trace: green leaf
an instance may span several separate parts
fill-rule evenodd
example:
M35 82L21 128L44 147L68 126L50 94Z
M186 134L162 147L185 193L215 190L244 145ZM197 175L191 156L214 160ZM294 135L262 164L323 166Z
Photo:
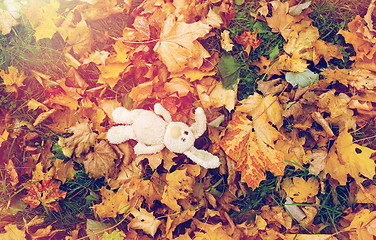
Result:
M256 21L256 22L253 26L253 32L257 27L258 31L258 34L263 33L265 33L270 32L270 31L266 22Z
M245 0L235 0L235 4L239 6L243 4L244 4Z
M289 72L287 72L285 76L286 81L288 82L294 87L298 85L303 88L308 86L319 81L319 74L316 74L308 69L301 73Z
M273 49L269 55L270 62L271 61L272 61L279 55L280 49L279 51L279 47L277 44Z
M221 77L221 81L224 88L227 89L234 89L238 82L239 75L241 66L231 55L225 55L219 59L218 68Z

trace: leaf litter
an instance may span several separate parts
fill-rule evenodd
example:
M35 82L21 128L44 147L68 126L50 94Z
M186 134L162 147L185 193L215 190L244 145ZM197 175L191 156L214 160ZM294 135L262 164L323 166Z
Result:
M61 51L69 68L65 75L51 76L34 69L18 69L11 65L1 68L3 119L0 141L1 159L6 167L2 173L3 189L1 215L2 238L18 238L80 239L79 233L100 239L291 239L337 239L369 238L375 235L374 186L373 179L375 174L374 149L356 144L351 134L372 120L376 114L374 105L376 42L373 17L375 1L371 1L366 16L357 16L348 25L348 29L338 31L347 44L340 47L349 49L351 44L355 53L350 59L354 64L348 69L332 66L333 60L344 60L339 46L324 42L309 16L311 1L303 3L274 1L261 3L249 16L254 25L236 36L227 26L236 16L234 8L248 4L243 1L166 1L146 0L138 3L131 1L91 1L71 2L51 0L42 2L30 1L4 4L1 27L2 37L18 37L12 33L23 23L22 14L29 21L36 43L61 40L65 43ZM156 103L160 103L171 113L173 121L194 122L193 108L203 107L209 122L215 122L196 143L197 147L208 150L221 158L221 166L213 171L201 168L183 156L164 150L158 154L136 156L133 151L136 142L130 141L117 145L108 144L105 133L114 124L111 113L118 106L149 109ZM261 54L258 61L248 63L257 69L258 91L238 102L240 73L246 65L240 64L235 49L241 49L247 58L254 58L258 48L265 43L265 34L283 36L283 48L274 47L270 54ZM79 195L85 196L80 200L93 206L88 212L78 214L79 223L63 229L47 219L55 214L69 214L60 206ZM329 219L320 223L318 213L328 207L328 197L337 205L344 201L335 189L350 185L347 208L341 210L339 223L328 228ZM34 117L30 120L12 112L12 105L5 105L7 96L17 100L27 96L31 79L45 93L41 96L28 98L24 106ZM120 28L121 36L116 36L110 31L96 32L92 24L102 21L109 21L114 16L131 16L133 21ZM66 183L84 177L101 183L95 189L85 186L68 198ZM41 213L44 218L25 216L24 221L11 220L18 201L27 204L22 211ZM219 33L221 50L212 51L203 47L203 42ZM21 161L9 154L16 149L23 151L25 159ZM273 181L273 194L267 195L261 190ZM247 198L258 203L247 206ZM355 199L359 199L357 206L349 204ZM94 221L100 228L92 228ZM325 67L318 67L323 62L327 63Z

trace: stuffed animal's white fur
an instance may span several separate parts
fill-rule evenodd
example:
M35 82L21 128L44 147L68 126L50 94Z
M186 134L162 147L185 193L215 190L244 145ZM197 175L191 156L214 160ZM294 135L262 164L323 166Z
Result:
M180 122L172 122L170 113L158 103L154 105L154 112L141 109L137 109L130 111L122 107L115 109L112 114L114 122L121 125L111 127L107 134L107 138L111 144L119 144L128 140L133 139L138 142L135 147L134 150L137 155L142 154L153 154L159 152L165 147L171 151L177 153L182 153L195 162L205 168L216 168L220 166L219 158L206 151L197 149L194 146L195 139L201 136L206 130L206 117L202 108L197 108L195 112L195 123L190 127L184 123Z

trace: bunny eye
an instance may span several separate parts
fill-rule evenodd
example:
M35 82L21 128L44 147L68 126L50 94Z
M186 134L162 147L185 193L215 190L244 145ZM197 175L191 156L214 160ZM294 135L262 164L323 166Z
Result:
M185 142L187 140L185 138L181 138L182 142Z
M184 131L184 134L187 135L190 133L188 131Z

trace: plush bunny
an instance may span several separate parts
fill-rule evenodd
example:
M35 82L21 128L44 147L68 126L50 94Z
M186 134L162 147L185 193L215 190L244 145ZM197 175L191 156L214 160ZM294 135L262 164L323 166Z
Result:
M111 144L119 144L128 140L133 139L138 142L134 149L135 154L153 154L159 152L165 147L171 151L177 153L182 153L195 162L205 168L216 168L220 166L219 158L206 151L197 149L194 146L195 139L201 136L206 130L206 117L202 108L197 108L195 112L195 123L190 127L182 122L172 122L170 113L158 103L154 105L154 112L141 109L137 109L130 111L122 107L115 109L112 114L114 122L118 124L126 124L111 127L107 134L107 138Z

